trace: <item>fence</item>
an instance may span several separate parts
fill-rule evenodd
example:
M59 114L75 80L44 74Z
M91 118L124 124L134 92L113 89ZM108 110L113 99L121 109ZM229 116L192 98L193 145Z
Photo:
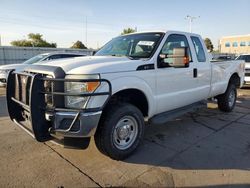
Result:
M82 54L88 55L92 55L93 54L93 50L74 49L64 48L50 48L30 47L20 47L4 46L0 46L0 65L11 64L16 64L21 63L30 58L36 55L44 53L53 52L76 52Z

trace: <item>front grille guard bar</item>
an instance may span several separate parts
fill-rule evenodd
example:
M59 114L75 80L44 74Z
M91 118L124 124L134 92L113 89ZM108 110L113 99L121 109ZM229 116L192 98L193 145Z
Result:
M62 83L69 82L100 82L100 86L102 82L108 84L108 91L106 92L95 92L95 91L91 93L76 93L64 92L48 91L40 91L40 94L49 95L53 97L56 96L65 96L84 97L88 97L103 96L107 96L107 98L105 102L101 107L93 108L60 108L54 107L54 105L51 106L53 107L48 107L44 110L49 111L59 111L78 112L94 112L103 110L103 109L109 100L110 96L111 98L112 90L111 82L105 79L73 79L53 78L46 78L45 77L41 78L42 81L59 82L64 82Z
M50 107L46 107L45 111L48 112L64 111L69 112L77 112L76 116L75 117L70 125L68 129L64 130L65 129L57 129L57 132L66 133L70 132L72 128L79 118L81 112L94 112L103 110L103 109L109 100L109 99L111 96L112 92L112 88L111 84L108 80L104 79L74 79L48 78L44 78L40 79L43 81L60 82L64 82L62 83L69 82L100 82L100 86L103 82L108 84L108 90L107 92L103 92L83 93L78 93L60 92L56 92L52 90L51 92L45 91L39 92L42 94L51 95L52 97L57 96L64 96L85 97L104 96L108 96L108 97L105 102L101 107L93 108L88 108L84 109L80 108L64 108Z
M18 72L12 71L9 75L7 85L7 95L8 109L11 119L20 123L21 120L23 119L21 114L20 107L21 107L30 113L30 121L33 132L36 139L43 137L47 138L46 134L47 134L48 127L46 125L46 120L42 117L45 117L45 112L55 112L59 111L70 112L78 112L67 130L61 129L57 132L68 133L79 118L79 114L83 112L94 112L103 110L103 109L108 102L112 94L112 87L110 81L103 79L74 79L52 78L48 78L41 74L36 74L24 72ZM57 108L54 103L53 106L49 107L45 104L45 94L53 96L71 96L82 97L107 96L107 99L101 107L93 108ZM80 93L55 92L53 90L50 92L44 90L44 81L59 82L100 82L100 86L104 83L108 84L108 91L106 92ZM29 105L28 105L17 99L13 96L15 92L15 79L16 75L21 75L31 77L30 91L29 100Z

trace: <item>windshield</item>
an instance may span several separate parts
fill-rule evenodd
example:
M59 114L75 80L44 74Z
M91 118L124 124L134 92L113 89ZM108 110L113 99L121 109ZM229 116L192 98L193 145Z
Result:
M22 63L25 64L33 64L38 62L43 59L43 58L47 56L48 55L39 55L35 56L29 59Z
M153 54L163 35L163 33L143 33L139 34L133 34L129 35L121 36L115 38L109 42L94 55L98 56L127 56L133 58L149 58Z

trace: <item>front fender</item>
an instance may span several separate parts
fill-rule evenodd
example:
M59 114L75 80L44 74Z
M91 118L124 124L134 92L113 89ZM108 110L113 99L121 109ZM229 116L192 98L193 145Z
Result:
M136 89L141 91L145 95L148 102L148 106L149 110L148 112L148 116L151 117L155 114L156 110L156 106L153 91L155 91L155 88L151 88L150 85L156 86L154 85L156 84L151 84L146 82L146 81L141 78L135 76L131 77L121 77L110 80L112 87L112 95L113 95L120 91L128 89ZM101 106L104 104L108 97L106 96L97 96L95 97L91 97L88 103L88 108L93 108ZM107 91L107 85L103 84L98 88L99 89L95 92L103 92Z

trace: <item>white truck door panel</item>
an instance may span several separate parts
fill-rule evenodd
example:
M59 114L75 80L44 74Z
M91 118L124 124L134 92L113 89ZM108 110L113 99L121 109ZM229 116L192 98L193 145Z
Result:
M157 102L157 113L159 113L163 112L184 106L192 103L196 101L196 96L194 95L195 91L194 91L196 83L193 77L193 65L191 62L190 67L186 68L168 68L158 69L157 76L156 75L157 83L157 94L156 98Z
M196 36L191 36L192 48L194 48L193 52L193 57L195 60L195 65L197 74L196 77L196 94L197 100L200 100L208 98L211 86L211 76L212 72L211 71L212 66L209 59L207 57L209 56L206 56L204 49L206 49L205 46L203 46L200 38Z
M196 93L197 81L193 76L194 64L193 62L190 62L189 67L183 68L178 68L168 67L162 68L160 66L157 70L156 78L157 90L156 101L157 99L157 113L161 113L170 110L178 108L186 105L191 104L197 101ZM166 54L171 55L174 48L183 47L188 47L189 51L190 61L192 60L190 49L188 41L185 35L170 34L167 38L165 43L162 48L160 54ZM170 64L170 62L166 62L166 64Z

